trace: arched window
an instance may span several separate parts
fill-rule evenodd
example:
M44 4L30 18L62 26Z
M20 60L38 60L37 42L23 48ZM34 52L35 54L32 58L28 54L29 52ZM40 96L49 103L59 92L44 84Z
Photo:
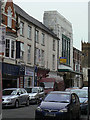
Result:
M11 28L12 26L12 14L11 9L8 9L8 17L7 22L7 26Z

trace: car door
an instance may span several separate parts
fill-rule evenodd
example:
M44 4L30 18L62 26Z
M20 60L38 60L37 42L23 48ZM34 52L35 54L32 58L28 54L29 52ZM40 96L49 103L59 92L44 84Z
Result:
M20 88L17 92L19 103L20 104L24 103L23 102L23 97L21 91L21 90Z
M70 112L73 118L77 117L76 116L76 111L77 113L76 108L76 98L75 94L71 94L71 103L70 108Z
M39 94L39 98L44 98L44 94L45 96L43 88L40 88Z
M76 95L75 94L76 100L76 112L77 116L80 111L80 104L79 97Z
M28 98L28 94L25 89L21 89L23 98L23 103L27 103L26 102Z

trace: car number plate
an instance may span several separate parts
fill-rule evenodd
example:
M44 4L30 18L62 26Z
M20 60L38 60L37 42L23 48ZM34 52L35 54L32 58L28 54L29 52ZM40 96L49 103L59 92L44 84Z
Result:
M49 113L46 113L45 116L55 117L56 115L52 113L53 114Z

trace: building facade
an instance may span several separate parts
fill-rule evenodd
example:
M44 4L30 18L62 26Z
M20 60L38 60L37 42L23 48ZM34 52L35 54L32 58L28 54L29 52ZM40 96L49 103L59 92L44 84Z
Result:
M58 60L59 62L59 58L63 58L67 60L66 61L65 63L61 62L63 63L58 62L58 68L59 74L63 76L65 80L67 85L66 87L72 86L72 76L70 72L71 71L72 73L73 69L73 38L72 25L68 20L59 13L56 11L45 11L44 14L43 19L43 23L50 29L58 36L60 40L58 44L59 48L58 50L59 54L58 52L59 56Z
M83 86L83 82L82 79L83 81L82 76L83 78L82 74L79 73L82 73L82 62L81 64L82 56L82 52L74 47L73 48L73 70L77 73L74 78L73 85L73 86L82 87Z
M88 59L89 57L88 58L89 53L90 49L89 51L90 47L90 43L86 42L88 43L84 42L81 42L82 48L82 63L83 77L83 81L84 85L83 83L84 86L88 86L88 69L90 65L90 61L89 63L90 60Z
M59 55L58 54L58 44L59 38L49 29L43 24L29 15L22 9L18 6L14 4L12 0L11 1L7 2L9 1L4 2L2 6L2 27L3 25L6 29L6 33L5 50L2 63L3 67L3 88L10 87L27 87L34 86L38 85L38 80L42 78L42 77L46 77L49 72L52 71L53 71L53 73L57 75L57 68L58 66L57 59Z

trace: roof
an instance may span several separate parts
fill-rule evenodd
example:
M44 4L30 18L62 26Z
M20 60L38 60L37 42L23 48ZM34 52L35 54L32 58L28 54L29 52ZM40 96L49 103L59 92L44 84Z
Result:
M25 19L29 22L33 24L37 27L38 27L46 32L51 35L55 38L59 40L59 39L56 34L55 34L48 28L43 24L34 18L29 15L22 9L17 5L15 3L14 6L16 13Z
M54 94L54 93L57 94L71 94L71 92L61 91L52 91L49 93Z

